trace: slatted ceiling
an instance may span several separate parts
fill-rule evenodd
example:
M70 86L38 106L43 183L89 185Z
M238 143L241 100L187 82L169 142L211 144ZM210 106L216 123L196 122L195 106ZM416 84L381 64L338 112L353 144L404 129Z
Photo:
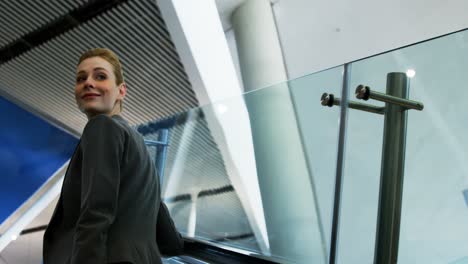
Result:
M222 186L230 185L231 183L225 168L225 163L217 145L214 141L205 119L200 117L193 120L189 120L183 124L177 125L170 130L170 142L167 156L165 177L169 177L174 170L179 170L182 175L182 181L178 183L178 188L175 193L168 194L172 196L188 193L193 188L199 188L204 190L218 188ZM182 145L182 137L185 130L191 130L192 134L186 145ZM182 168L176 168L173 166L180 166L180 164L175 164L176 158L183 154L184 163ZM149 134L144 137L148 139L157 140L157 134ZM168 181L163 181L165 185ZM154 151L152 153L154 159Z
M75 9L87 3L89 1L80 1L68 0L64 1L60 0L50 0L44 1L30 0L26 1L2 0L0 3L0 10L2 10L2 14L0 17L0 34L3 38L0 38L0 47L3 47L13 42L28 33L29 33Z
M14 97L18 99L21 98L23 102L34 107L42 112L48 113L52 116L56 116L71 110L76 111L73 96L73 87L68 80L67 71L68 65L64 65L61 61L68 61L71 57L67 58L65 53L58 58L60 53L52 50L45 45L43 45L7 63L7 66L3 65L0 68L0 81L7 77L11 77L22 81L17 84L7 84L15 94ZM60 121L70 125L78 122L73 118L68 118L70 115L63 115ZM85 117L80 115L78 123L85 121ZM6 75L1 70L8 67ZM70 100L63 100L63 98L70 98Z
M144 56L149 60L148 64L155 67L154 73L158 74L160 72L157 70L161 70L165 67L169 67L168 68L173 71L181 71L183 68L176 68L172 65L176 62L173 60L168 61L167 59L159 55L164 51L158 48L157 49L158 53L154 53L150 52L146 49L136 51L139 55ZM190 87L188 80L183 78L180 76L174 76L171 75L167 76L160 76L168 81L171 81L170 84L174 82L184 84L188 87ZM148 48L145 43L149 41L148 39L139 39L139 35L133 35L131 39L138 39L138 42L143 44L144 48ZM127 42L124 39L123 42Z
M133 0L119 5L80 25L32 49L9 61L0 65L0 90L12 97L70 127L77 133L81 133L87 119L76 107L74 96L74 87L75 69L79 56L83 51L93 47L107 47L115 51L121 58L124 70L124 76L128 86L128 93L124 105L123 117L128 120L131 126L162 118L195 107L198 103L186 74L154 0ZM77 6L69 1L67 6L59 9L66 13ZM37 8L50 10L47 4L36 2ZM46 11L31 14L51 18ZM17 8L18 16L22 16L23 9ZM0 21L6 19L2 14ZM25 29L21 32L29 32Z
M180 62L176 61L163 61L164 58L158 57L160 58L154 58L152 53L141 54L141 52L138 56L143 56L148 57L150 61L155 62L159 69L154 71L150 71L149 74L151 75L156 72L156 78L165 78L165 76L169 76L173 80L169 82L166 78L164 81L168 84L171 85L173 89L168 89L169 95L172 91L176 91L177 87L173 87L173 83L178 83L185 81L188 84L186 77L182 81L179 77L177 81L178 82L174 82L174 78L173 75L166 75L168 74L160 75L161 66L157 65L161 62L166 63L161 67L167 66L176 65ZM183 97L178 100L173 100L173 96L167 98L169 100L163 100L158 103L161 104L167 103L172 104L177 104L179 100L186 104L188 103L193 104L193 102L186 102ZM124 14L127 12L121 12L117 14L117 18L122 20L118 20L123 22L125 18L119 16L118 14ZM136 51L137 53L144 51L149 51L146 47L143 49L137 49ZM148 16L139 16L144 19L148 18L152 19ZM182 68L177 69L171 68L170 70L174 71L176 70L180 71ZM130 39L135 39L136 35L132 34ZM132 29L131 33L136 33L140 32L142 31L133 31ZM141 41L141 43L145 45L148 41ZM166 54L162 52L159 52L155 54ZM135 68L135 65L131 66ZM176 96L178 94L172 94ZM190 90L190 86L189 87Z
M29 52L27 57L20 57L17 63L8 63L7 67L5 67L7 74L1 74L2 79L5 78L14 78L13 83L8 85L15 88L14 92L22 92L22 96L32 95L28 100L37 100L47 102L46 98L56 101L54 105L61 107L67 107L68 105L64 104L62 100L54 100L57 94L68 96L73 96L73 86L66 82L66 79L61 76L54 76L56 73L60 75L63 71L62 69L56 67L56 64L48 60L45 60L43 55L40 55L41 50L40 48L34 52ZM56 90L48 88L55 86L59 88ZM0 73L4 69L3 64L0 68ZM63 94L63 91L67 91L69 93ZM63 89L64 87L69 89Z
M163 44L162 47L168 46L175 47L170 38L170 35L166 28L165 23L160 15L156 16L152 16L152 14L145 14L140 10L144 10L154 8L158 9L158 13L160 13L159 9L155 6L154 2L140 1L141 2L135 2L139 9L126 9L127 12L122 13L123 16L127 16L128 18L135 17L141 17L150 15L151 19L148 24L141 25L146 30L150 30L149 26L150 27L156 30L158 34L154 36ZM179 67L179 69L183 69L183 65L178 58L175 53L163 53L163 55L166 55L172 58L174 62L173 66ZM142 36L147 39L146 35Z
M153 21L152 22L157 24L154 28L159 32L158 36L163 39L165 40L165 44L170 46L173 45L173 44L169 36L170 35L165 25L165 23L161 16L155 16ZM151 6L155 6L153 2L136 2L135 4L140 8L137 9L132 9L134 10L127 9L128 13L123 14L132 14L137 17L144 16L145 14L140 10L151 9ZM179 61L178 65L182 67L182 65ZM148 25L144 25L145 28ZM178 57L174 57L175 60ZM158 12L160 12L159 10L158 8ZM172 54L169 55L173 56Z
M172 76L161 75L161 70L165 70L161 66L156 63L151 63L160 61L156 58L152 58L152 54L143 54L140 49L136 51L139 57L145 56L149 60L153 61L147 64L152 65L156 65L152 69L152 71L143 71L143 73L151 75L155 78L159 79L167 84L172 88L167 91L173 96L177 96L177 87L172 84L176 83L180 83L187 80L183 80L180 78ZM140 69L145 66L136 61L134 57L126 57L122 59L127 63L127 67ZM180 103L185 104L193 104L193 102L188 102L185 98L181 98L178 100L174 100L174 97L168 97L169 101L163 101L159 103L165 103L176 104ZM136 71L135 73L139 79L142 78L140 71ZM126 70L124 68L124 76ZM158 89L158 86L153 88ZM129 81L128 84L132 84ZM181 100L183 102L177 102ZM130 89L132 87L129 85Z

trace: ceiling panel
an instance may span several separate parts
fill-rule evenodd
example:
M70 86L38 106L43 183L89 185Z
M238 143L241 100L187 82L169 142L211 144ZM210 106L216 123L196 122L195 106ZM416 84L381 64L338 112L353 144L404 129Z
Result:
M79 1L75 0L53 0L41 1L31 0L21 1L7 0L5 1L0 1L0 8L3 12L0 16L0 35L2 36L0 39L0 47L3 47L17 40L28 33L32 32L77 8L87 3L89 0L83 0Z
M67 128L76 134L80 134L87 120L85 116L77 109L74 98L74 84L75 68L80 54L87 49L95 47L106 47L112 49L120 56L123 66L125 79L128 86L128 93L124 105L123 117L133 125L168 116L199 105L195 95L155 1L145 0L135 0L121 3L92 19L31 49L0 65L0 95L26 106L33 112L51 119ZM18 17L28 16L26 10L11 5L11 9L18 13ZM49 5L45 3L38 4L38 9L47 10ZM6 21L7 17L2 14L0 21ZM22 32L30 30L25 24Z

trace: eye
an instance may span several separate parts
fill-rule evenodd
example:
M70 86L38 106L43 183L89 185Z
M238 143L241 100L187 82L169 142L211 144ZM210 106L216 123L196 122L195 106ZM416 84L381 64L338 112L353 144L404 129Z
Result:
M84 81L85 79L86 81L86 77L84 76L77 76L76 79L76 83L80 83Z
M95 80L103 81L101 80L106 80L107 76L106 75L102 73L98 73L95 78L97 79Z

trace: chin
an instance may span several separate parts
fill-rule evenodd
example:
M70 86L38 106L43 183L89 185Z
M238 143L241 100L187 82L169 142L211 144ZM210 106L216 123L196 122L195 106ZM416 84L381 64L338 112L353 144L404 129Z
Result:
M105 114L107 112L103 110L98 108L92 107L80 107L81 112L85 113L88 117L90 117L101 114Z

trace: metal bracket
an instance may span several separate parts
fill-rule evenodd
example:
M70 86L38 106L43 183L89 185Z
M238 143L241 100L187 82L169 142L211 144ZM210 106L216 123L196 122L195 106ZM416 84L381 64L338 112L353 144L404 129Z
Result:
M159 141L149 140L145 139L144 142L146 146L167 146L170 145L166 142Z
M423 103L393 96L371 90L370 87L362 85L358 85L356 89L355 94L357 99L361 99L366 101L372 99L383 102L396 105L403 107L403 110L407 110L412 109L420 111L424 109ZM354 109L374 113L383 115L385 113L386 107L380 107L368 104L361 103L353 101L348 101L348 107ZM342 102L340 98L333 95L334 94L323 93L321 97L321 105L331 107L335 105L340 106Z
M367 104L351 101L348 102L348 107L354 109L373 113L380 114L384 114L385 107L379 107L368 104ZM322 105L331 107L334 105L338 106L341 105L341 99L337 97L336 98L333 94L323 93L321 99L321 103Z
M401 98L374 91L373 91L367 86L362 85L358 85L355 91L356 98L364 100L372 99L383 102L391 104L398 105L406 109L412 109L421 111L424 107L423 103L406 99Z
M412 109L422 111L424 106L421 102L413 101L408 99L409 80L405 73L401 72L393 72L387 74L387 84L386 93L372 91L368 86L360 85L356 87L356 98L362 100L367 100L372 99L386 103L384 107L380 107L351 101L347 102L349 108L384 115L384 128L380 185L375 249L374 264L397 264L403 187L406 137L407 110ZM325 106L341 105L342 103L340 99L331 94L324 93L321 98L321 104Z

